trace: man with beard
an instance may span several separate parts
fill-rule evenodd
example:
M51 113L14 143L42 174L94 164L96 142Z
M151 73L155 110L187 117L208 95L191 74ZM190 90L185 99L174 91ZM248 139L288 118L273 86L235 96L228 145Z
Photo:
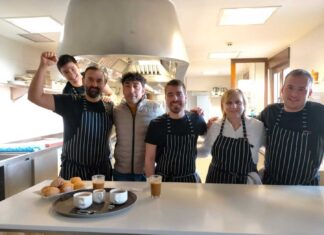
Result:
M157 174L162 175L164 182L200 182L200 178L196 172L196 166L195 162L197 155L197 141L198 135L203 135L207 129L206 124L202 117L196 113L184 111L187 97L186 93L186 89L182 81L174 79L168 82L165 87L165 96L166 102L169 112L151 121L148 130L146 137L145 172L146 176L148 177L153 174Z
M85 95L57 95L47 94L43 93L44 79L48 67L55 64L57 60L55 53L51 52L42 53L39 67L30 85L28 95L28 99L32 102L42 107L53 111L62 116L64 124L64 139L61 159L62 163L61 167L60 176L66 179L77 176L89 181L94 174L104 174L107 180L111 180L112 170L110 159L109 137L113 123L112 114L113 105L102 101L101 94L107 81L102 71L96 67L89 67L84 71L83 84L85 88Z

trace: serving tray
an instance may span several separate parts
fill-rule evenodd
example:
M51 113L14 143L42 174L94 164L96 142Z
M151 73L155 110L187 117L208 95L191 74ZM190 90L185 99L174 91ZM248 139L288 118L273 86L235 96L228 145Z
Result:
M137 199L137 195L130 191L128 191L128 200L124 203L119 205L110 203L108 193L112 188L105 188L107 193L105 202L100 204L94 203L87 209L79 209L73 206L73 194L76 192L71 192L63 195L53 203L53 207L56 212L61 215L69 217L86 218L90 218L110 215L118 213L125 210L129 208L134 204ZM92 192L92 189L86 189L84 190L78 190L78 192Z

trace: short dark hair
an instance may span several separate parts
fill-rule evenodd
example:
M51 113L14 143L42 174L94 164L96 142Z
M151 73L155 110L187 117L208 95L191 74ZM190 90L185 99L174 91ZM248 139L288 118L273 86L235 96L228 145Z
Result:
M91 70L95 71L99 71L103 73L103 77L106 82L108 80L104 71L98 67L96 66L89 66L89 68L88 66L82 74L83 78L85 78L85 76L87 72L87 71Z
M121 79L121 83L124 84L125 82L132 81L137 81L141 83L143 87L144 87L147 81L146 80L140 73L134 72L129 72L125 74L124 74Z
M286 79L291 76L295 77L302 76L307 77L308 79L308 81L311 85L313 82L313 78L309 72L303 69L295 69L291 71L286 75L285 79Z
M169 86L179 86L183 87L184 92L186 92L186 88L184 84L181 80L175 79L170 80L167 84L166 82L165 89L166 91L166 87Z
M58 60L57 65L58 70L60 71L61 68L68 63L73 62L71 63L77 64L77 63L76 59L72 56L67 54L63 54L65 55L61 55Z

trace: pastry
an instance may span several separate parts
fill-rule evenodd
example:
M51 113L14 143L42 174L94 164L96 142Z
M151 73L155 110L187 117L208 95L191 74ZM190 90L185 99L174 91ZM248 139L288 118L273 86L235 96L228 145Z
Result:
M63 185L61 185L59 189L60 189L61 192L70 192L74 190L74 185L70 182L66 181L68 182L64 182Z
M59 194L60 193L60 189L56 187L50 186L46 186L42 188L41 193L43 196L47 197Z
M82 179L79 177L72 177L70 180L72 184L75 184L77 182L82 182Z
M82 189L85 188L85 184L81 181L79 181L73 184L74 186L74 190Z
M57 187L59 188L60 187L64 184L65 180L63 178L59 177L56 178L56 179L51 182L50 186Z

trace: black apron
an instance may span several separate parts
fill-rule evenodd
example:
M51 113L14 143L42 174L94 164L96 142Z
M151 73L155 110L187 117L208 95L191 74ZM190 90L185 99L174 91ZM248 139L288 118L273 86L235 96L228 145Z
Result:
M279 126L280 121L284 113L282 108L277 116L273 129L267 134L267 144L265 160L265 168L263 180L263 184L288 185L319 185L319 178L318 171L321 162L317 159L313 159L310 143L310 133L307 129L307 115L306 106L302 111L302 122L303 124L302 131L296 131L285 129Z
M87 102L85 98L83 98L83 109L80 127L77 130L76 134L71 139L64 143L62 151L62 160L60 176L65 179L69 179L72 177L78 176L85 180L91 180L92 175L99 174L103 174L106 176L106 180L111 180L112 176L112 168L110 160L110 154L109 137L112 125L112 120L110 120L108 106L103 102L106 112L92 112L87 110Z
M155 173L161 175L164 182L200 182L200 178L196 172L196 166L195 164L197 152L196 147L197 141L197 137L194 131L193 125L188 115L189 114L185 114L187 120L189 124L190 133L186 135L178 135L172 134L171 125L171 121L168 115L167 120L167 128L166 145L165 145L161 155L157 157L156 164L157 162Z
M220 132L215 141L211 149L212 161L209 167L208 173L206 179L206 183L216 183L239 184L247 184L247 177L249 172L256 171L256 164L253 162L251 150L251 146L248 141L246 130L245 121L244 117L241 117L242 121L243 133L244 138L239 138L237 139L223 136L224 125L225 123L225 117L223 120L221 125Z

